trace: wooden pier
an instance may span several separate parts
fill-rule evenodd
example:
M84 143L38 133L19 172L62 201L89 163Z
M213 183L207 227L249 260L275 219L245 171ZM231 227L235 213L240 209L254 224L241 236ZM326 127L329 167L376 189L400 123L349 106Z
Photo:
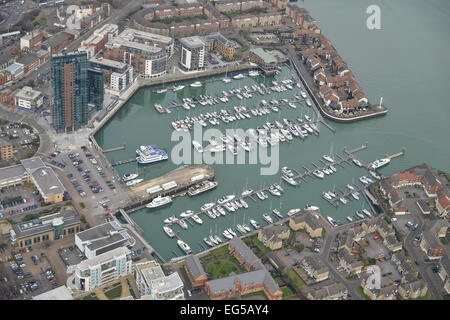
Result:
M124 145L122 146L111 148L104 150L103 149L103 153L107 153L117 151L123 150L127 147Z
M132 159L128 159L116 161L111 163L112 166L115 166L124 164L138 161L135 159L137 158L130 158Z

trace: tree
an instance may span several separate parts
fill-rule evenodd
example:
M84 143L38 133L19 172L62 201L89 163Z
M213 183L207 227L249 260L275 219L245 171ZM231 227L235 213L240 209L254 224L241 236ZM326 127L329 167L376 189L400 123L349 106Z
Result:
M299 253L303 251L304 247L305 246L301 243L297 244L294 246L294 248L298 253Z

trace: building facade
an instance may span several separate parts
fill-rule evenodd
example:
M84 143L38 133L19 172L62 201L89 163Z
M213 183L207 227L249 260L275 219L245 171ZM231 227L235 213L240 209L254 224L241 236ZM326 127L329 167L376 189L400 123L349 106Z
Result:
M75 131L87 125L88 121L88 71L87 54L84 52L78 53L64 53L52 56L51 63L52 99L52 112L53 128L58 132L62 132Z
M201 37L197 36L188 37L179 39L181 52L180 61L181 66L185 69L189 71L196 70L200 70L205 67L205 63L207 52L207 45L205 41Z

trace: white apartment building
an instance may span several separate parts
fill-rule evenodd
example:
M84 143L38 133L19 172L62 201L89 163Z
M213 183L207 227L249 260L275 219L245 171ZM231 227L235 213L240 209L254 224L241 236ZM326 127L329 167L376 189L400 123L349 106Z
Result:
M125 247L120 247L83 261L76 266L75 275L75 288L84 292L92 291L95 287L104 286L118 279L119 277L131 274L132 270L131 251Z
M134 275L139 292L142 300L184 300L183 283L178 273L175 272L167 276L164 273L160 265L155 261L146 261L148 262L137 263L134 267Z
M207 43L203 39L198 36L193 36L180 39L181 51L180 63L183 68L190 71L195 70L203 69L205 66L205 60L207 53Z

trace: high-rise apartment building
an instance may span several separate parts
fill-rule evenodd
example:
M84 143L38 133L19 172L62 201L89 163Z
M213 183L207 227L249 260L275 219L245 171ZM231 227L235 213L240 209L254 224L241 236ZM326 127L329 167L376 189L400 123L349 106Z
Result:
M52 117L54 129L59 132L75 131L88 124L88 103L89 99L88 80L88 65L86 52L79 52L67 53L63 52L52 56L51 61L52 93Z

